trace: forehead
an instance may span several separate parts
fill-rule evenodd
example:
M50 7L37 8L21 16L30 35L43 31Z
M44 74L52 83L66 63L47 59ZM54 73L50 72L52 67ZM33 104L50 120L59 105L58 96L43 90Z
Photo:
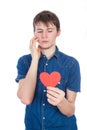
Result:
M56 28L56 27L53 23L49 22L47 23L39 22L35 25L35 29L39 29L37 28L43 29L52 28Z

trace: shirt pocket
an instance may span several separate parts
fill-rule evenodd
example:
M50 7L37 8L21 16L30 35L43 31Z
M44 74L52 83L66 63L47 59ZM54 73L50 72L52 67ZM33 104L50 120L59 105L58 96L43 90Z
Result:
M68 79L66 78L61 78L61 80L56 87L64 91L65 93L66 89L66 86Z

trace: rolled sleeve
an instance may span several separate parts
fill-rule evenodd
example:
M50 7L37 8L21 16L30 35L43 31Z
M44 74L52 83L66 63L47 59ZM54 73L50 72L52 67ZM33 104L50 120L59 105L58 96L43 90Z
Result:
M17 76L15 80L17 82L19 82L19 80L25 78L26 75L29 68L30 64L29 56L22 56L24 57L20 57L17 64Z
M71 90L76 92L80 92L81 87L80 89L81 80L80 67L78 61L74 59L71 67L70 66L69 76L67 84L67 88Z

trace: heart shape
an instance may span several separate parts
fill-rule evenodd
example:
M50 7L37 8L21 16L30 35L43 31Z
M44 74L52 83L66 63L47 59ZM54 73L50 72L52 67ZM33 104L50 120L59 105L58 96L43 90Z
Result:
M40 75L40 79L44 86L47 87L51 86L54 87L60 82L61 76L59 72L53 72L50 74L49 74L46 72L42 72Z

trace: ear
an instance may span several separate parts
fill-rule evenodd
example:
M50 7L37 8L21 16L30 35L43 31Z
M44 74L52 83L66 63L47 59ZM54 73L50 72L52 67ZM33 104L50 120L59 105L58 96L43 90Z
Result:
M61 31L62 30L58 30L57 35L58 37L60 35Z

